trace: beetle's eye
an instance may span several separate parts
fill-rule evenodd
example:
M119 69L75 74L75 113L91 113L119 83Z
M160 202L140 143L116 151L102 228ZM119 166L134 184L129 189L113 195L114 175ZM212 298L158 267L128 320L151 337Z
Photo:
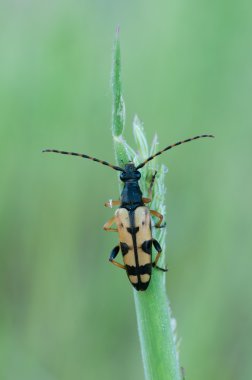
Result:
M141 177L141 173L137 171L136 173L136 177L138 181Z
M124 181L126 177L126 173L124 172L123 171L120 175L120 179L123 181Z

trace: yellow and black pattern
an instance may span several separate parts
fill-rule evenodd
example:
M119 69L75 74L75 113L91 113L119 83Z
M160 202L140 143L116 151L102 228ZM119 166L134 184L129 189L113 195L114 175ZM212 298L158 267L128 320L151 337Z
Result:
M151 201L153 184L157 173L155 172L152 179L149 191L149 198L144 198L139 183L141 176L139 169L157 156L174 147L197 139L214 136L205 134L196 136L176 143L167 147L146 159L146 160L136 167L133 162L126 163L123 168L84 154L53 149L46 149L42 152L49 152L56 153L84 158L94 161L118 171L121 171L120 178L124 185L121 194L120 200L107 202L106 201L105 206L110 207L116 205L120 206L115 215L106 222L103 228L107 231L118 232L119 236L119 245L113 248L110 254L109 261L118 267L126 271L131 284L138 290L146 290L151 280L152 266L166 273L167 268L160 268L157 264L162 250L158 241L152 238L151 223L151 214L160 220L153 227L160 228L166 226L161 224L164 217L156 210L149 210L144 204ZM121 248L124 265L115 260ZM152 244L157 252L155 259L152 263ZM117 228L112 227L115 222Z
M152 240L150 215L149 208L142 206L137 208L133 211L129 211L124 208L119 208L116 212L115 219L118 229L121 251L123 256L123 260L128 277L133 286L138 290L146 290L150 282L152 270Z

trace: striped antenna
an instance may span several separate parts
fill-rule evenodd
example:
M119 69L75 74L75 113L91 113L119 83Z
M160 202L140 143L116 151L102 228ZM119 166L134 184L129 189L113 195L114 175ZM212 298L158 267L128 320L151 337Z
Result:
M214 136L212 135L200 135L198 136L194 136L196 137L189 138L183 141L180 141L174 144L167 147L162 150L151 156L139 165L137 166L137 170L141 168L147 163L157 156L170 149L174 147L182 144L185 143L201 138L209 137L214 138Z
M121 172L125 171L120 167L112 165L109 163L105 161L83 154L71 152L63 151L52 149L46 149L42 151L43 153L46 152L58 153L61 154L75 156L83 158L86 158L102 164L108 166L113 169L119 171L123 171Z

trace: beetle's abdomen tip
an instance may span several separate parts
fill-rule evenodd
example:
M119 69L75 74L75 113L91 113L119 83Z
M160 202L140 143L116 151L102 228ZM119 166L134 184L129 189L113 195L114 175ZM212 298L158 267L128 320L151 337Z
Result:
M138 291L145 291L147 289L150 282L150 281L146 282L143 283L143 282L133 284L132 282L132 284L134 288Z

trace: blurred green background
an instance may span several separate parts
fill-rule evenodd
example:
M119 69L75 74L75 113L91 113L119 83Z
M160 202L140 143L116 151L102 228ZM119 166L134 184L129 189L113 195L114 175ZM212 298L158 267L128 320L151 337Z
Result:
M160 149L169 144L200 133L213 133L217 139L194 142L167 153L159 159L168 166L167 185L167 231L168 261L167 289L181 340L180 357L188 379L248 380L252 378L251 352L252 310L251 290L252 214L251 199L252 189L251 166L252 110L251 101L252 79L252 6L250 1L204 1L194 0L146 2L142 0L130 1L5 1L0 2L0 142L1 170L0 203L1 216L0 225L0 380L143 379L143 373L131 286L124 274L108 263L109 250L116 245L117 237L102 230L103 223L111 217L113 211L102 207L105 200L118 198L118 184L115 172L95 163L73 158L41 154L42 148L55 148L83 152L114 163L111 133L111 95L110 82L112 47L116 24L121 25L122 74L127 116L126 138L132 143L131 121L136 112L144 122L149 141L158 132Z

